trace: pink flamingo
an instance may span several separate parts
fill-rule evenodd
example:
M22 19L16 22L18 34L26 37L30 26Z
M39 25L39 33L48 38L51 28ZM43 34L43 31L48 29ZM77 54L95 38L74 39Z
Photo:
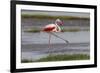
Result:
M50 24L46 25L43 29L43 31L49 33L49 49L50 47L51 34L63 40L68 44L69 42L66 40L55 34L52 32L62 32L63 30L62 25L63 27L63 23L60 19L56 19L56 20L54 24Z

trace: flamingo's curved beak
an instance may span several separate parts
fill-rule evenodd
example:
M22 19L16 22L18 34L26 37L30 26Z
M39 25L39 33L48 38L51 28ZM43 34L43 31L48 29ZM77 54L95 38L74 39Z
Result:
M61 20L60 25L64 25L64 24Z
M65 24L61 21L59 22L57 22L57 24L62 26L63 25Z

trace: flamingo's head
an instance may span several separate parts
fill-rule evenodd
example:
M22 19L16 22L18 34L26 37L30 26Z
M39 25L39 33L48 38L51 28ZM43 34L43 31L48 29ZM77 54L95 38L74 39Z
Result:
M63 25L63 23L60 19L56 19L55 24L59 25Z

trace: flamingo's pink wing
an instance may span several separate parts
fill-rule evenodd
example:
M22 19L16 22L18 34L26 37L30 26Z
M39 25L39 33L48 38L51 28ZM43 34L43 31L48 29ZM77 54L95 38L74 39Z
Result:
M43 31L47 31L48 32L52 31L56 28L55 24L50 24L46 25L43 29Z
M44 28L43 31L45 31L49 32L53 30L54 29L56 28L54 27L47 27L49 28Z

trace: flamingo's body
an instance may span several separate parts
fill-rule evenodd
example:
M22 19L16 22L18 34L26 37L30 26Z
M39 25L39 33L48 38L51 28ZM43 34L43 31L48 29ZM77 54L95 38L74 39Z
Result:
M60 32L61 30L59 26L55 24L49 24L45 26L43 30L43 31L50 32Z

